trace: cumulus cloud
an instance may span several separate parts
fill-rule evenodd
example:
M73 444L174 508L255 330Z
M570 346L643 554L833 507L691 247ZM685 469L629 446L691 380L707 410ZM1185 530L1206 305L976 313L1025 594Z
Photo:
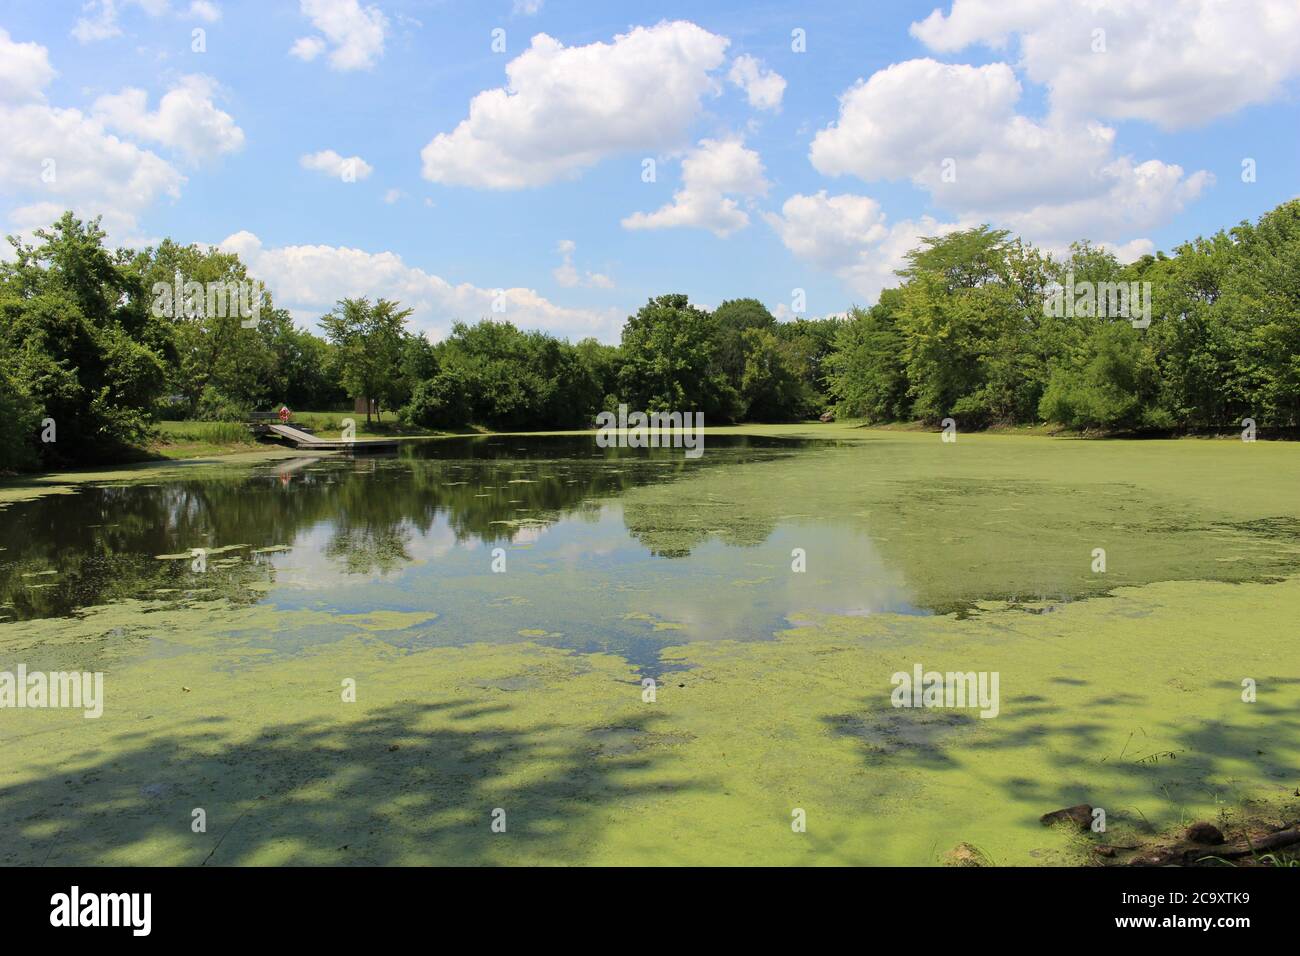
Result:
M1300 74L1300 4L1292 0L965 0L954 0L948 13L939 8L911 27L912 34L936 52L951 53L979 43L1001 51L1018 44L1020 66L1031 81L1047 85L1053 110L1069 115L1147 120L1169 130L1195 125L1278 96L1287 80Z
M928 216L915 220L906 220L890 225L878 202L871 197L852 194L829 195L823 190L814 195L795 194L786 200L779 214L767 213L764 217L790 251L799 259L839 277L868 303L873 303L882 289L899 284L895 271L904 266L906 254L918 246L922 237L943 235L964 226L959 223L942 223Z
M7 215L9 227L21 234L48 224L68 208L85 218L101 215L111 240L122 244L138 241L137 216L161 197L178 198L185 177L162 157L110 133L99 118L48 104L44 87L54 75L45 47L31 43L15 43L6 32L0 38L0 110L0 193L15 203Z
M1100 247L1114 254L1121 263L1131 263L1145 255L1154 254L1155 250L1154 243L1148 239L1136 239L1129 242L1120 244L1108 243L1099 243Z
M211 23L220 20L222 14L220 8L211 0L193 0L187 10L187 15Z
M374 168L359 156L343 157L331 148L314 153L301 156L299 161L302 168L323 173L328 176L336 177L345 182L364 180L372 174Z
M289 309L300 322L312 323L342 298L360 295L395 299L414 310L412 321L416 328L440 338L447 333L453 320L475 322L482 318L507 320L522 328L537 328L573 338L595 336L609 342L617 338L623 315L614 309L600 311L563 308L528 288L487 289L464 283L454 285L438 276L408 265L393 252L373 253L354 248L323 245L295 245L267 248L256 235L243 230L218 243L221 250L238 254L254 276L266 283L279 306ZM504 305L504 310L493 309L494 304Z
M331 68L340 71L371 69L383 54L389 22L380 8L373 5L363 7L358 0L300 0L300 13L309 19L319 33L298 38L290 48L291 55L309 62L329 48L328 62Z
M986 219L1006 224L1041 242L1085 236L1109 241L1164 224L1214 181L1204 170L1188 175L1178 165L1115 155L1115 130L1098 122L1075 120L1053 113L1040 122L1016 112L1022 86L1006 63L975 66L944 64L926 58L897 63L854 85L842 95L839 119L816 135L808 155L814 167L826 175L853 175L867 182L906 179L929 192L935 202L967 219Z
M50 63L46 48L34 42L15 42L8 32L0 27L0 104L44 101L44 87L57 75Z
M885 215L878 202L870 197L848 194L830 196L823 190L814 195L795 194L786 200L780 214L768 213L764 217L776 231L788 249L799 258L829 268L836 268L854 260L862 249L878 244L886 235Z
M622 220L622 226L631 230L688 227L707 229L724 238L749 225L749 217L732 196L752 197L765 195L769 187L759 153L744 146L740 138L721 140L703 139L682 161L682 187L674 194L672 202L651 213L636 212Z
M728 80L746 93L749 104L757 109L774 110L780 107L786 85L786 81L779 73L765 68L757 58L747 55L736 56L728 75Z
M309 63L324 52L327 46L326 42L320 37L309 36L296 39L289 49L290 55Z
M243 149L245 134L230 115L217 107L213 101L218 85L209 77L195 74L184 77L163 96L156 111L148 111L146 91L132 87L98 98L93 105L92 114L107 127L139 139L157 143L175 150L195 164Z
M566 288L580 286L595 288L614 288L614 282L604 274L590 272L580 273L573 261L577 243L571 240L561 240L556 249L562 256L561 264L553 271L553 275L558 283Z
M423 176L433 182L493 189L516 189L537 186L575 175L613 154L632 150L651 151L675 149L685 142L690 125L701 113L704 96L718 92L713 72L723 63L728 40L688 22L678 21L637 28L613 40L569 48L546 34L535 34L528 49L506 65L507 85L478 93L470 102L468 116L449 133L439 133L421 150Z
M116 0L91 0L84 9L88 16L78 18L71 32L73 37L83 44L89 43L110 38L122 34L117 21L119 13Z
M0 189L19 198L20 206L10 211L10 222L21 231L50 222L69 207L85 218L101 214L115 241L128 242L136 235L137 216L161 197L178 198L185 178L162 157L108 133L99 121L74 109L53 108L42 104L30 104L14 108L0 106L0 124L6 131L0 142Z
M184 9L173 9L170 0L90 0L83 7L84 16L78 18L71 32L73 37L83 44L104 40L123 35L119 20L123 9L134 6L152 18L171 13L212 23L220 19L221 13L219 6L212 0L194 0Z

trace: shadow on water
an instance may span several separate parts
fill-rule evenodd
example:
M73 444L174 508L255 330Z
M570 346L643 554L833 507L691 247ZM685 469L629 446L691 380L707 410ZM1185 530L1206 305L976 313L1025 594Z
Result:
M865 698L857 710L820 718L831 734L855 740L865 766L884 772L872 781L876 787L906 786L912 770L953 771L952 786L961 793L978 783L992 787L1010 802L1029 807L1022 822L1033 823L1043 813L1085 802L1105 807L1109 816L1149 832L1153 828L1136 807L1155 798L1174 808L1186 802L1221 802L1239 782L1255 786L1264 780L1288 791L1300 784L1300 716L1293 708L1256 700L1237 722L1214 719L1146 727L1134 724L1129 713L1150 713L1150 698L1134 693L1103 694L1084 701L1052 701L1039 694L1004 699L999 714L985 725L973 710L892 707L884 690L881 695ZM1289 678L1269 678L1269 686L1298 683ZM1218 686L1232 695L1241 689L1227 681ZM1060 678L1077 688L1088 687L1088 681Z
M265 726L254 740L231 741L220 718L191 722L161 736L140 731L111 739L112 751L69 755L35 779L0 788L0 863L7 865L141 863L190 865L279 864L485 864L510 862L582 863L608 823L604 810L642 796L668 797L708 786L700 780L640 782L653 764L654 716L629 717L616 728L592 728L577 738L552 724L534 724L525 731L504 726L510 708L456 698L430 704L398 703L345 724L299 722ZM192 811L201 807L207 814L207 833L191 832ZM505 810L506 832L492 832L493 810Z

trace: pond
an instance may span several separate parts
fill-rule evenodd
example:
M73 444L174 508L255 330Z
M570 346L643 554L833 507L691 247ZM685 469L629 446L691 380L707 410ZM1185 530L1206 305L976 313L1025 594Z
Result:
M1300 782L1300 657L1291 621L1300 606L1300 453L1283 443L1070 441L982 434L943 444L936 435L826 427L712 431L698 460L677 449L598 449L592 435L479 437L406 442L390 457L301 456L115 473L0 506L0 670L103 672L104 716L92 720L68 709L0 709L0 813L15 823L0 839L0 863L825 862L933 864L964 841L1000 863L1077 863L1100 836L1043 829L1038 814L1082 802L1105 807L1112 833L1155 831L1186 816L1285 800ZM915 669L1000 674L997 717L962 708L905 709L891 704L892 676Z

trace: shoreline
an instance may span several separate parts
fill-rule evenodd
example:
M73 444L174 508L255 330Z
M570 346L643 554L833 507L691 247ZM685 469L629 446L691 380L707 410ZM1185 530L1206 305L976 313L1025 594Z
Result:
M0 505L68 491L78 485L115 479L125 476L148 477L169 473L174 469L335 454L331 452L303 451L267 442L244 442L210 446L213 450L191 456L169 456L164 454L130 462L24 473L0 474ZM705 426L704 436L713 435L865 442L899 436L911 439L926 435L938 437L942 432L916 423L865 424L856 419L836 422L763 423ZM1203 443L1241 439L1232 436L1195 434L1142 438L1107 437L1048 430L1047 426L996 426L988 429L959 433L960 440L981 442L986 440L1033 439L1130 444L1144 446L1162 443ZM401 443L477 437L571 437L597 434L597 428L524 431L431 432L426 434L394 435L363 433L364 439L381 437ZM1288 439L1258 438L1257 444L1288 445Z

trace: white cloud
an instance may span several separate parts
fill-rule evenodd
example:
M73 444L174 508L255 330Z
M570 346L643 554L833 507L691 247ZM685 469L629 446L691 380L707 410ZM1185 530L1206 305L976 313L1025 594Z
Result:
M45 100L43 90L57 73L50 64L46 48L34 42L15 42L4 29L0 27L0 103L19 103Z
M211 0L193 0L188 8L187 15L211 23L220 20L222 14L220 8Z
M217 108L213 101L218 85L209 77L195 74L182 77L161 99L157 111L148 112L146 91L136 88L130 88L98 98L92 106L92 114L107 127L143 140L158 143L179 152L192 162L201 163L218 155L236 152L243 148L246 136L229 114Z
M135 6L148 16L157 17L173 12L170 0L87 0L82 11L88 15L78 18L71 33L82 45L122 35L119 18L123 9L129 6ZM193 0L185 11L176 11L178 16L196 18L210 23L221 19L221 10L213 0Z
M364 180L372 174L374 168L359 156L344 157L332 149L327 149L311 154L305 154L300 157L300 164L302 168L323 173L329 176L336 177L345 182Z
M849 88L841 97L838 120L816 134L808 156L816 169L826 175L852 174L867 181L916 177L920 164L937 166L945 156L971 156L994 132L989 123L1003 124L1010 117L1021 90L1011 68L1001 62L982 67L942 64L930 59L918 59L892 65Z
M298 320L309 324L331 308L339 298L360 296L392 298L413 309L412 325L437 337L447 334L454 319L475 322L482 318L505 319L524 329L537 328L574 338L594 335L608 342L617 339L623 314L613 309L597 311L561 307L528 288L485 289L466 283L454 285L440 277L405 264L401 257L391 252L372 253L353 248L322 245L297 245L266 249L256 235L243 230L218 243L223 251L237 253L253 275L266 283L278 305L290 309ZM503 313L492 310L499 294L505 306Z
M728 40L688 22L678 21L636 28L607 42L569 48L544 33L534 36L528 49L506 65L507 86L478 93L469 104L469 116L450 133L439 133L422 149L423 177L435 182L495 189L527 188L574 176L613 154L633 150L651 151L677 148L685 141L690 125L701 114L703 97L718 90L712 74L723 62Z
M567 288L579 286L595 288L614 288L614 282L606 275L588 271L583 274L574 266L573 257L576 250L576 243L571 240L561 240L557 246L557 251L561 253L562 259L561 265L552 272L558 284Z
M780 107L786 85L785 79L776 72L764 68L760 60L747 54L735 57L728 75L729 81L745 91L749 104L758 109L774 110Z
M382 198L383 202L390 205L395 203L404 196L404 193L400 190L396 188L391 188L385 192Z
M870 197L850 194L830 196L823 190L812 196L797 194L785 200L780 215L769 213L763 216L776 231L788 249L800 258L828 268L837 268L855 259L861 249L877 244L886 236L885 215L878 202Z
M1015 112L1022 90L1011 68L1003 62L977 67L918 59L895 64L854 85L842 96L839 120L816 134L808 156L817 170L828 175L852 174L865 181L907 179L929 192L935 202L967 219L983 219L1007 224L1039 243L1075 239L1117 240L1163 224L1214 181L1208 172L1185 175L1182 167L1153 160L1138 163L1128 156L1114 156L1115 130L1096 122L1083 122L1052 114L1040 122Z
M161 157L108 133L99 121L74 109L60 109L41 104L29 104L14 108L0 106L0 126L6 131L0 139L0 191L18 197L20 205L9 213L9 221L20 231L47 224L69 207L85 218L103 214L105 226L116 242L126 243L136 237L137 216L162 196L177 198L185 178Z
M838 276L869 304L875 301L881 290L900 284L894 271L904 266L906 253L917 247L922 237L942 235L961 227L958 223L943 224L930 217L922 217L919 221L905 220L889 226L878 202L870 197L851 194L829 195L823 190L814 195L795 194L785 201L780 214L767 213L764 217L786 246L797 258Z
M637 212L623 219L621 224L629 230L692 227L708 229L720 237L725 237L749 225L749 217L728 194L749 197L765 195L769 187L759 153L745 147L741 138L723 140L703 139L682 161L682 188L675 192L672 202L651 213Z
M1154 243L1148 239L1137 239L1121 244L1101 243L1101 247L1114 254L1121 263L1131 263L1144 255L1153 254L1155 250Z
M327 43L322 38L309 36L299 38L294 42L289 51L291 55L306 62L312 61L326 49Z
M544 0L514 0L512 11L513 15L533 16L540 12L543 5Z
M120 35L122 31L117 23L118 12L116 0L92 0L83 8L91 16L79 18L72 29L72 36L82 44L86 44Z
M290 54L305 61L313 60L327 48L331 48L328 59L331 68L340 71L347 71L372 68L384 52L384 43L390 23L378 6L371 5L362 7L358 0L300 0L300 11L323 36L314 35L297 38L290 50Z
M53 107L46 102L44 87L54 75L46 49L35 43L14 43L5 32L0 37L0 137L0 193L13 202L6 215L9 228L21 233L49 224L68 208L84 219L100 215L112 242L123 244L139 241L137 216L160 198L178 198L185 177L159 155L109 133L100 119L75 109Z
M1000 219L1023 235L1046 243L1092 237L1101 242L1117 243L1118 238L1163 225L1198 197L1215 179L1205 170L1186 176L1181 166L1151 160L1137 164L1130 157L1120 157L1095 172L1099 194L1062 203L1050 202L1005 213Z
M1250 105L1276 98L1287 80L1300 74L1300 4L1293 0L975 0L954 0L948 14L937 8L927 18L912 25L911 33L932 49L948 54L978 43L1002 50L1018 40L1019 64L1031 81L1047 85L1053 110L1067 115L1148 120L1170 130L1200 124ZM1104 51L1093 50L1103 40Z
M799 320L846 319L850 316L848 311L830 312L817 315L810 315L805 312L796 312L788 305L783 302L779 302L770 309L771 314L780 322L784 323Z

